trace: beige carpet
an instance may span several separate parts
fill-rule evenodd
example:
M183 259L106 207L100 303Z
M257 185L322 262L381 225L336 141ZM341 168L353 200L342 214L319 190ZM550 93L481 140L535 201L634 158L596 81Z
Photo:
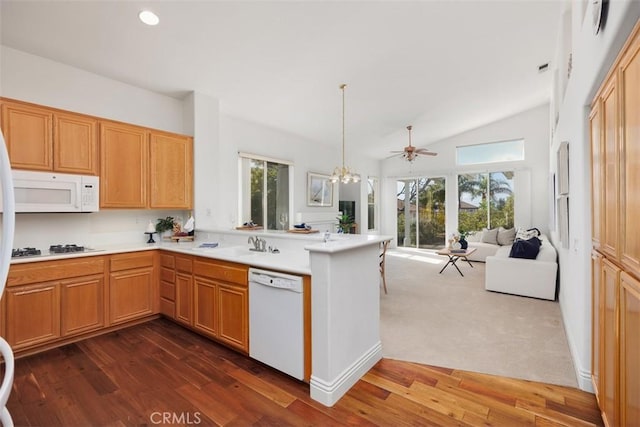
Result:
M472 371L578 387L562 321L559 304L555 302L490 292L484 289L485 264L473 262L474 269L464 262L458 261L463 277L450 265L442 274L438 273L447 259L430 251L406 249L396 249L387 251L386 268L388 294L381 297L381 333L384 357Z

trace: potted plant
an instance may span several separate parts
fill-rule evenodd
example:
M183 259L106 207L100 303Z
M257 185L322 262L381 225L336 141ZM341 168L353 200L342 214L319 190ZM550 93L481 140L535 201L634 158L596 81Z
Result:
M167 218L159 218L156 225L156 231L162 236L167 231L173 231L174 225L175 225L175 221L173 217L169 216L165 217Z
M342 214L336 218L338 221L338 228L339 232L344 233L346 234L350 232L354 224L354 220L353 219L350 215L346 214Z

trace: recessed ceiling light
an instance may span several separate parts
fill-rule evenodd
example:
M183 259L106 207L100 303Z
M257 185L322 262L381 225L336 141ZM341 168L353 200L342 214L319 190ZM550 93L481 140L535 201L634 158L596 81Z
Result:
M146 10L145 10L139 13L139 19L144 23L151 26L157 25L159 22L159 17L154 13L150 11Z

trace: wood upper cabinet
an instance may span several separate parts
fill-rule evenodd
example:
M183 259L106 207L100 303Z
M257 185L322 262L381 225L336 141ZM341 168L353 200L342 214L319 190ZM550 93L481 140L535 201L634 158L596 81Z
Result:
M619 377L620 381L620 426L640 426L640 304L640 281L626 273L622 273L620 281L620 369Z
M104 121L100 123L100 190L101 208L147 208L148 166L148 131L144 128L124 124Z
M620 113L621 169L621 211L622 217L620 235L621 247L620 254L622 263L628 270L633 272L640 278L640 223L637 216L640 211L640 37L637 37L621 59L619 70Z
M105 297L106 291L104 278L104 274L97 274L95 275L66 280L61 283L61 328L62 336L69 336L103 328L106 324L105 311Z
M56 283L44 283L32 285L6 288L6 333L7 341L15 351L54 340L61 336L60 321L60 286Z
M604 207L601 212L602 216L602 251L616 260L619 256L619 236L620 232L619 223L619 173L620 165L618 127L617 79L612 78L602 93L602 122L603 165Z
M154 253L150 251L145 251L112 256L109 279L110 305L110 324L115 324L125 322L156 313L158 304L157 277L154 273Z
M56 112L54 115L54 170L59 172L84 174L89 175L98 175L99 171L98 158L98 121L94 118L77 114Z
M13 168L49 171L53 171L53 112L48 109L25 103L2 100L2 120L1 124L11 163Z
M603 202L604 195L603 194L603 148L601 134L602 129L601 122L601 103L599 98L593 106L589 119L590 123L591 153L592 175L591 173L592 195L591 203L592 209L592 243L594 248L598 249L601 244L601 231L603 226L602 219L603 218L602 211L604 207Z
M2 126L11 160L12 167L20 169L51 171L92 175L98 175L98 150L97 119L84 115L11 100L2 100Z
M193 142L192 138L180 135L151 131L150 136L149 154L150 162L150 194L149 207L153 209L192 209L193 177Z

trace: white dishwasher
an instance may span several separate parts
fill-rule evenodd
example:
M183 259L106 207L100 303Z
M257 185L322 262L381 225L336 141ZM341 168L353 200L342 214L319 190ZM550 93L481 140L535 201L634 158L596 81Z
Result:
M249 356L300 380L304 379L304 345L303 290L301 277L275 272L249 268Z

